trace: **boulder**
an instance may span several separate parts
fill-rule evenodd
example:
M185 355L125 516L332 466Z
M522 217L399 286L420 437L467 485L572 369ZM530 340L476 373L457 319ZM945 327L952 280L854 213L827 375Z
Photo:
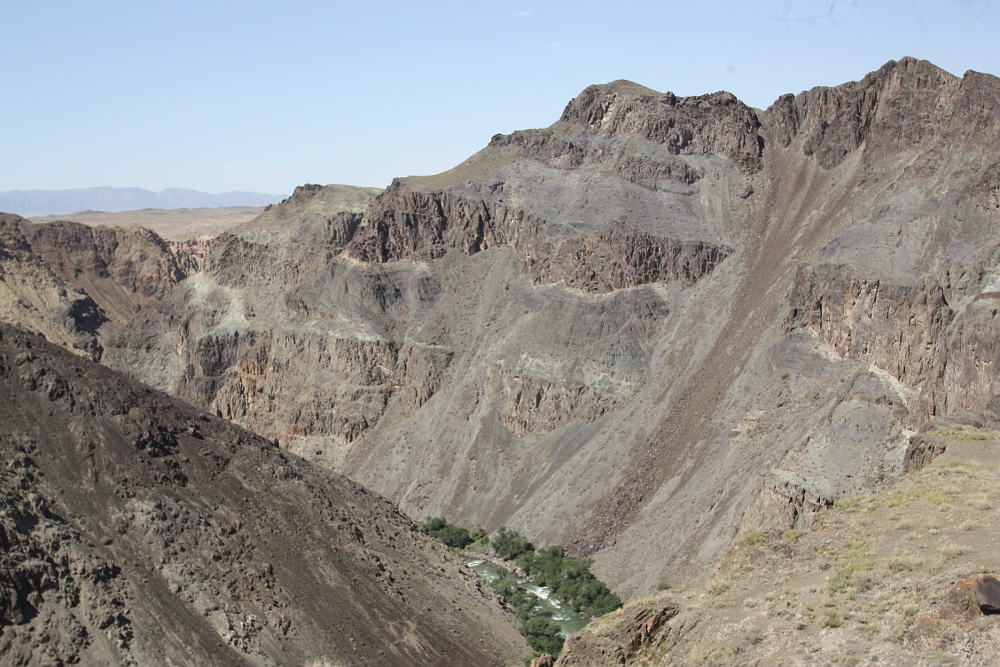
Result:
M981 574L977 577L974 589L975 593L976 601L981 611L985 614L993 614L1000 613L1000 580L991 575L985 574Z

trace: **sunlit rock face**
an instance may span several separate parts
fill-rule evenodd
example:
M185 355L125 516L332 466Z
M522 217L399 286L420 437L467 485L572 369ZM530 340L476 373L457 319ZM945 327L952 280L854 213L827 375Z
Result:
M413 516L442 515L460 523L515 527L540 544L558 543L596 558L596 569L624 595L647 593L665 574L692 575L708 567L741 526L796 525L839 497L880 487L903 470L910 434L930 417L994 404L997 280L1000 87L996 78L972 72L959 79L923 61L904 58L849 84L784 96L762 112L723 92L684 99L625 82L589 87L551 127L496 136L479 154L439 176L399 178L384 191L309 185L253 222L219 237L199 272L117 329L104 354L106 363L253 429L390 497Z

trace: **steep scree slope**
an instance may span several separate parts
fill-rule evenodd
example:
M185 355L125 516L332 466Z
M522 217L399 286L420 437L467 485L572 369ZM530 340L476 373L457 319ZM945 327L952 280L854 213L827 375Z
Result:
M382 498L337 475L285 453L266 440L45 342L40 337L0 324L0 638L0 663L14 665L97 664L120 665L302 665L322 657L334 664L409 665L509 665L527 648L495 595L477 575Z
M496 136L484 150L446 173L398 180L370 203L358 202L345 226L289 212L282 229L298 218L310 243L256 241L238 230L213 250L205 272L178 285L165 299L123 327L105 356L106 362L246 425L391 497L413 516L444 515L459 523L514 526L541 544L559 543L596 558L596 570L626 596L648 592L662 576L689 577L704 571L739 529L808 525L816 511L840 497L881 488L902 471L911 432L929 417L963 408L988 409L994 402L1000 187L1000 80L971 71L959 79L923 61L904 58L852 83L782 97L765 112L751 109L726 92L682 99L621 81L586 89L551 127ZM291 198L306 207L326 190L311 187ZM305 251L301 266L277 259Z

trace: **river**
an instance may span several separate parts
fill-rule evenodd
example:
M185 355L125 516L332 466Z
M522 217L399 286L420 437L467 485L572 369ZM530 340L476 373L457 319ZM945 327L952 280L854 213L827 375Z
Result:
M521 578L517 578L518 583L526 590L537 598L533 610L536 614L549 618L560 626L562 633L566 637L581 630L588 623L588 619L572 610L570 606L551 595L551 591L546 587L541 587ZM475 570L490 583L507 573L497 566L487 561L481 560L473 560L468 562L468 566Z

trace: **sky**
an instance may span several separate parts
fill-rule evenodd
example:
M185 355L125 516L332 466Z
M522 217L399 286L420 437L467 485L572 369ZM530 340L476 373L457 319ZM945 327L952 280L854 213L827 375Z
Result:
M302 183L338 183L384 187L396 176L444 172L484 147L494 134L552 124L568 102L588 85L626 78L662 92L693 96L726 89L751 106L765 109L780 95L857 80L889 61L911 56L928 60L959 77L969 69L1000 75L1000 0L626 0L296 1L244 0L100 1L0 0L0 90L0 191L96 187L187 188L214 193L241 190L285 195Z

